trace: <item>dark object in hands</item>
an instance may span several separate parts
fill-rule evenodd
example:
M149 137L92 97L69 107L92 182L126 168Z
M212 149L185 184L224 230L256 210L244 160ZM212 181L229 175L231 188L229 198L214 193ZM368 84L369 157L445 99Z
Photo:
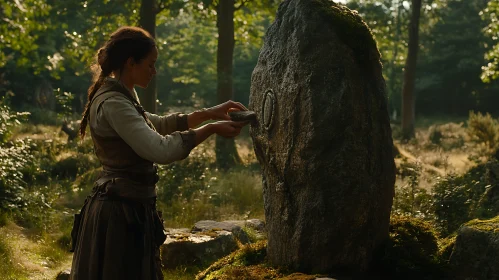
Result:
M232 121L237 121L241 122L246 121L256 121L256 116L255 112L251 111L233 111L228 113Z

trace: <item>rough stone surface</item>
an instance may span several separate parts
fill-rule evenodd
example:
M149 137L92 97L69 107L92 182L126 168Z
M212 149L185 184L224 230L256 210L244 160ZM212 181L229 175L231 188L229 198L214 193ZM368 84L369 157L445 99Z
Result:
M67 270L64 270L58 273L55 279L56 280L69 280L70 275L70 271L72 270L69 269L65 269Z
M252 121L256 120L256 116L254 112L250 111L235 111L233 112L229 112L229 115L232 121Z
M265 223L262 221L258 219L250 219L245 221L245 226L253 229L260 232L265 232Z
M196 232L206 232L220 230L228 231L232 233L241 243L246 244L250 242L248 235L243 231L242 226L229 222L219 222L211 220L205 220L195 223L191 231L191 232L195 233Z
M452 270L455 274L453 279L460 280L478 279L483 280L495 280L499 279L499 215L496 218L484 221L476 220L469 222L461 227L458 231L454 247L449 260Z
M227 255L236 250L238 246L236 239L232 233L224 230L220 230L205 232L192 233L184 230L172 229L167 229L167 238L161 248L161 255L163 264L165 268L173 269L192 265L203 266L210 264L218 259Z
M326 0L287 0L281 3L274 23L269 27L252 79L249 109L256 113L257 122L250 127L256 155L262 167L265 214L268 239L268 257L273 264L287 266L300 271L326 274L330 271L365 271L370 263L373 250L384 240L388 239L389 217L394 192L395 168L392 152L393 147L380 56L370 30L358 15L342 6Z

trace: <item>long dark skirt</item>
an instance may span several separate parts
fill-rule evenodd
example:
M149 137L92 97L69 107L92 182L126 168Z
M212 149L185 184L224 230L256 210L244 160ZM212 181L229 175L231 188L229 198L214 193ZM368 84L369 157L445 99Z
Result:
M75 246L70 279L77 280L94 280L123 279L158 280L163 279L159 254L159 247L155 241L154 230L155 201L151 204L112 198L98 193L92 198L88 198L82 213L82 219L79 224L78 235Z

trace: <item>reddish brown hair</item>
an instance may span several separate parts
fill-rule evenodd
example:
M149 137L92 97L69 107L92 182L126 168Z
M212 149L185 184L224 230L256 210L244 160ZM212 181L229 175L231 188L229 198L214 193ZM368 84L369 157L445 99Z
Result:
M88 90L88 100L83 113L79 131L82 138L84 138L92 99L94 98L95 94L104 83L106 78L110 76L113 71L122 70L125 64L129 58L133 58L135 62L139 62L147 56L156 46L155 40L148 32L141 28L137 27L121 27L112 34L109 39L98 51L96 58L97 62L92 66L93 74L93 83Z

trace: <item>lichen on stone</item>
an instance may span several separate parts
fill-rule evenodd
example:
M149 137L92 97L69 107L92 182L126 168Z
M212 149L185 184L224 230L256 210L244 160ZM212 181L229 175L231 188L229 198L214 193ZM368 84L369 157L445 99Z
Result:
M335 30L342 40L354 51L361 62L366 62L372 59L380 61L380 54L378 50L375 57L370 57L370 50L377 50L377 45L371 30L362 18L357 12L358 11L351 10L344 6L333 2L329 0L313 0L310 2L319 5L321 9L327 17L335 26Z

